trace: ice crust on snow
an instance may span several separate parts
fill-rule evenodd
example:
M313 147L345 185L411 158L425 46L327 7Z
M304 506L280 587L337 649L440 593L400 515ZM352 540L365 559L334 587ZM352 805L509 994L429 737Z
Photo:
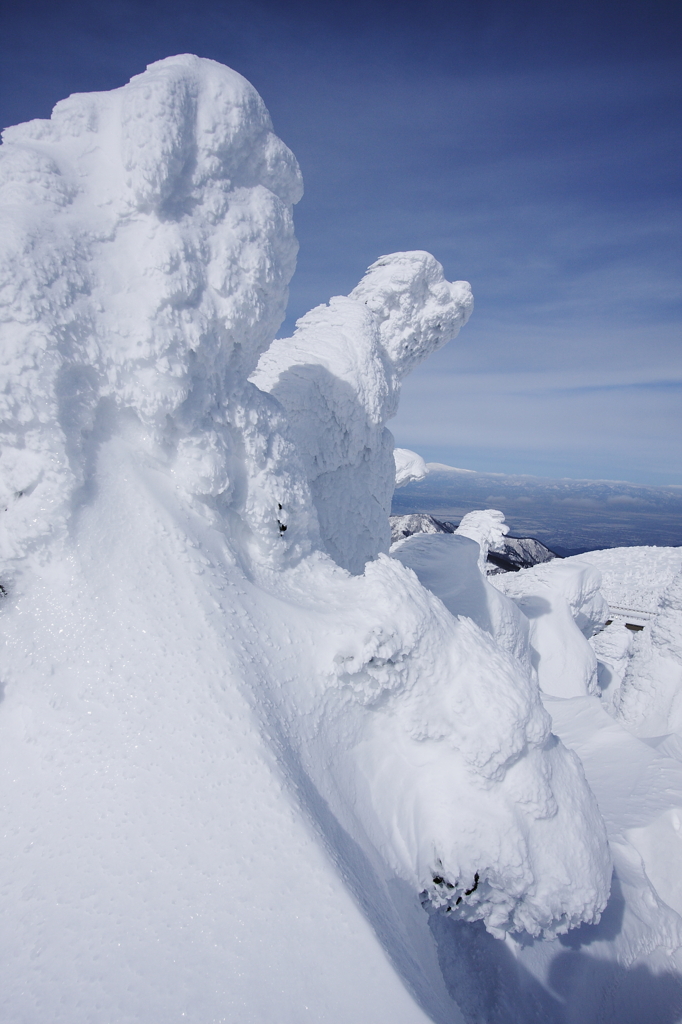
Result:
M303 316L292 339L273 340L282 319L296 253L291 207L302 194L297 161L275 135L259 95L241 76L214 62L187 55L159 61L120 90L65 99L48 119L6 130L0 154L1 238L3 625L6 642L0 745L8 811L1 999L6 1019L111 1020L299 1020L302 995L290 980L304 970L312 1018L348 1021L364 1016L350 975L382 978L368 1017L379 1022L460 1018L441 976L427 913L484 923L490 932L551 936L598 917L608 898L612 863L599 810L577 757L553 736L538 686L553 677L553 654L522 589L495 591L479 572L482 549L505 530L488 511L474 533L412 537L390 558L388 512L397 469L387 422L397 409L401 378L456 333L472 311L469 285L445 281L441 266L427 252L397 253L377 260L354 290ZM603 616L594 569L553 564L529 571L551 608L552 643L578 658L569 685L582 694L592 687L597 663L586 638ZM409 988L392 982L381 945ZM262 962L273 972L273 986L262 986ZM313 922L295 924L302 905Z

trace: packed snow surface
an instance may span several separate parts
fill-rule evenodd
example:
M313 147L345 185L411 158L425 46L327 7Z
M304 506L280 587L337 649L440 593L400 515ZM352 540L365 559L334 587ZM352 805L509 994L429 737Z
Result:
M534 666L543 692L566 698L595 692L597 684L597 666L594 652L587 641L607 620L608 606L600 591L601 574L585 560L556 560L495 578L493 583L517 604L529 621Z
M293 338L277 340L296 254L291 207L302 194L296 159L276 136L259 95L239 74L188 54L158 62L119 90L64 99L50 118L7 129L0 152L2 380L2 619L5 647L0 727L3 828L0 1006L3 1021L140 1024L184 1022L387 1022L526 1020L523 999L460 967L479 942L510 953L523 971L523 951L553 948L571 929L597 927L610 894L614 841L648 851L677 821L660 793L654 833L645 815L624 819L619 796L600 786L598 736L615 728L632 772L631 742L648 751L649 795L662 753L636 738L595 698L596 657L587 639L605 618L596 569L575 564L503 595L480 572L482 550L506 529L488 510L459 534L412 537L390 558L388 515L396 468L387 422L396 411L401 380L420 360L455 336L473 308L468 284L447 282L436 259L421 251L380 257L353 291L302 317ZM630 924L626 949L609 942L603 955L619 965L679 944L676 882L660 857L652 861L644 937ZM561 688L547 636L584 656L574 676L586 729L576 727L569 699L555 718L547 696ZM677 591L668 590L652 639L658 657L676 663ZM478 1012L483 998L518 1016ZM532 628L547 604L551 629Z

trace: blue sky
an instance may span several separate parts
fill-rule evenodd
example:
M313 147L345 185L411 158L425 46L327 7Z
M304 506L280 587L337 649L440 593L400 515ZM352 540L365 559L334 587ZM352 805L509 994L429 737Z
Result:
M311 306L352 289L368 264L386 252L415 248L432 251L450 277L471 280L477 309L460 337L416 371L404 386L400 413L392 426L398 444L414 448L430 460L486 471L682 484L682 333L680 329L680 17L674 3L467 2L444 0L345 3L243 2L30 2L4 6L0 39L0 121L4 125L48 114L54 102L71 92L118 87L152 61L176 52L195 52L229 64L255 83L271 112L276 130L299 157L307 189L295 217L301 248L286 327Z

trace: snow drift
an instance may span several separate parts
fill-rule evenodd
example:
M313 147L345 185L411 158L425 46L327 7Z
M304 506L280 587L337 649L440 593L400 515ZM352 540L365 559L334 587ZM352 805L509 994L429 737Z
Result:
M595 693L597 688L597 662L592 648L587 641L608 619L608 606L600 592L601 574L587 562L571 559L550 561L513 574L506 574L495 579L495 586L513 598L530 623L530 641L533 653L533 661L541 688L547 693L566 698Z
M477 595L494 600L477 567L480 546L467 536L428 538L448 543L466 582L460 607L405 559L390 558L388 514L396 469L387 421L397 408L400 380L417 362L454 336L472 309L468 284L449 284L434 257L418 252L381 257L352 292L306 314L292 339L272 341L282 319L296 252L291 213L302 187L295 158L274 135L263 102L243 77L211 61L183 55L158 62L122 89L63 100L50 118L6 130L0 158L2 200L3 606L5 698L0 709L9 860L4 862L3 999L6 1020L300 1020L304 997L314 1019L361 1019L349 975L373 977L361 1006L375 1021L458 1018L444 987L421 902L432 911L485 924L494 933L553 934L598 917L609 894L611 864L603 824L578 760L552 735L530 658L527 620L498 593L497 618L474 613ZM393 985L375 933L413 995ZM344 878L375 931L345 894Z

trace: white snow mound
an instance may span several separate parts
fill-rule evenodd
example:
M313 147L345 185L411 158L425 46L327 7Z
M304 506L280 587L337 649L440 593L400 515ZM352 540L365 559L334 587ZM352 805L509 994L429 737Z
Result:
M600 592L601 574L586 561L557 559L512 573L491 577L494 586L513 599L530 622L530 639L533 661L541 688L545 693L566 698L595 693L597 688L597 660L588 640L608 619L608 606Z

